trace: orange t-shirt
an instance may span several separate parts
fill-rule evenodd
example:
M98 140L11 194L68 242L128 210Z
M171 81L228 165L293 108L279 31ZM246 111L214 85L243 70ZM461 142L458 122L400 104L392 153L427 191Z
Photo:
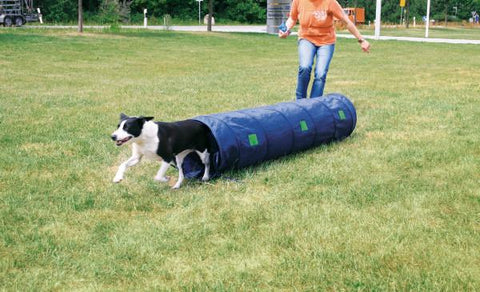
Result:
M334 16L338 19L342 19L343 10L339 3L335 0L293 0L290 13L290 16L295 23L299 20L300 27L298 33L299 39L306 39L318 46L335 43L336 39L334 24L333 25Z

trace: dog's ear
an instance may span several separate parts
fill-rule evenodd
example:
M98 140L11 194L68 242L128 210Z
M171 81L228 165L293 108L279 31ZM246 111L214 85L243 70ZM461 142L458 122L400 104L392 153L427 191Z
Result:
M154 119L154 117L148 117L140 116L139 119L141 119L145 121L149 121Z
M121 113L120 116L120 120L124 120L130 118L128 116L123 113Z

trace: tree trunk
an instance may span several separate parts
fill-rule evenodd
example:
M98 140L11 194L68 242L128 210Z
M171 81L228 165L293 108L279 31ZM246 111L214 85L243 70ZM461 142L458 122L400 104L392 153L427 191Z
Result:
M209 7L208 24L208 29L207 29L210 33L212 30L212 25L213 9L213 0L209 0Z
M447 26L448 16L448 7L446 3L445 8L445 26Z
M83 31L83 15L82 0L78 0L78 32L82 33Z
M406 8L405 15L406 27L408 30L409 26L409 2L411 1L407 0L406 1Z

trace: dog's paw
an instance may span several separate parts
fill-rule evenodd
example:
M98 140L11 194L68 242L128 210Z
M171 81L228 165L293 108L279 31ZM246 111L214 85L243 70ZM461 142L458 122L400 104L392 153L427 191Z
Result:
M179 189L181 185L181 184L182 183L177 181L173 187L172 185L172 189Z
M123 178L121 177L115 177L113 180L114 183L120 183L121 182Z
M167 176L163 177L156 176L153 178L157 181L162 182L168 182L170 179L171 178Z
M204 182L208 181L210 178L208 176L204 177L206 176L202 177L201 181L202 180Z

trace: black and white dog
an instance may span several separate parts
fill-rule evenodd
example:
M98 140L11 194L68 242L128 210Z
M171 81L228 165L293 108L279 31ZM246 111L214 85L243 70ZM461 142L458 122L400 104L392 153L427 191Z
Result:
M186 156L192 152L196 152L205 166L205 171L201 181L208 181L210 166L208 147L208 127L198 121L192 120L187 120L169 123L152 121L154 117L130 117L122 113L120 116L120 122L116 131L112 133L111 137L118 147L132 141L132 156L126 161L121 164L112 182L118 183L123 179L124 173L128 167L136 165L144 156L149 159L156 160L162 160L160 168L154 179L166 183L169 179L164 176L170 164L175 165L178 169L179 173L178 180L172 188L177 189L181 186L184 179L184 174L182 168L182 164Z

